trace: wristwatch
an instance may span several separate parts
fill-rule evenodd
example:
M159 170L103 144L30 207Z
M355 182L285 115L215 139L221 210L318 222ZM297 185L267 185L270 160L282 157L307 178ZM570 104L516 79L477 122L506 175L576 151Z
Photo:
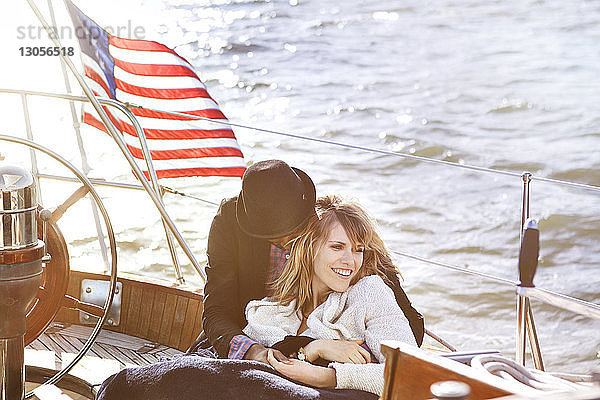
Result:
M302 361L306 361L306 356L305 351L303 347L300 347L298 350L297 354L297 358Z

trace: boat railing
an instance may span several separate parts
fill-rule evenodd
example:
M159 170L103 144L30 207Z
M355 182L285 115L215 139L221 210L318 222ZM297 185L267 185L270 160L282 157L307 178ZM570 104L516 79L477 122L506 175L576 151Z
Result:
M141 185L141 186L150 196L161 216L164 226L167 241L173 261L178 282L183 284L183 278L177 257L173 240L173 235L202 279L206 279L205 273L191 251L191 250L167 212L162 201L162 190L157 180L147 146L143 129L136 118L126 105L116 100L101 98L97 98L98 103L107 106L113 107L122 112L131 122L135 129L141 144L153 186L151 187L133 158L119 133L109 132L121 150ZM88 102L93 101L86 97L63 94L57 94L31 91L4 89L0 89L0 93L15 94L21 96L26 124L26 128L28 139L33 141L33 134L30 127L30 121L27 103L27 96L37 96L48 97L71 101ZM33 149L31 159L33 173L40 177L37 166L37 162ZM101 236L101 230L98 230L100 243L104 242ZM121 187L134 188L130 185L117 184ZM114 182L113 187L118 185Z
M400 251L393 251L394 254L429 264L511 285L516 287L517 303L517 336L516 361L525 366L526 335L528 336L535 367L541 370L545 369L530 303L530 298L595 319L600 319L600 306L558 293L530 286L519 286L520 282L457 266ZM522 243L526 222L530 217L530 184L532 180L600 193L600 187L580 183L535 176L528 172L520 174L513 172L487 168L377 149L254 127L235 123L204 118L189 114L145 108L151 110L198 120L207 120L213 123L245 128L263 132L353 149L406 158L418 161L459 168L485 173L490 173L519 178L523 182L521 212L520 238ZM143 190L158 198L157 194L168 193L190 197L213 206L219 206L216 202L196 197L157 183L150 187L140 173L135 175L142 184L134 184L96 179L89 179L93 184L133 190ZM0 89L0 93L21 95L28 135L32 140L27 103L27 96L39 96L78 102L91 102L88 98L74 95L7 89ZM143 139L144 135L143 130L130 108L144 108L139 106L110 99L98 98L100 104L118 109L129 119L137 132L145 152L150 172L152 164ZM172 255L175 254L174 243L168 239L172 234L185 251L186 242L174 225L167 223L170 219L161 200L154 202L163 219L168 244ZM40 173L37 169L35 157L31 155L32 168L40 178L68 181L78 181L74 178ZM182 283L183 277L175 256L173 259L178 282ZM450 350L454 349L451 345L432 333L427 333ZM135 162L125 146L124 155L133 169ZM193 260L193 255L190 260L199 274L204 278L206 273Z

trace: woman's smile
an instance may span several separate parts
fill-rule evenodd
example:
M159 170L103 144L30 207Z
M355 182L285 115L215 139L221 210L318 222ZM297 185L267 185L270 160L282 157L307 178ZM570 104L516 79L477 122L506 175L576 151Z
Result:
M347 290L353 277L357 274L362 265L364 248L363 244L356 244L352 243L344 229L340 223L336 222L332 227L328 234L327 238L318 251L314 261L314 273L312 285L313 287L313 294L320 298L331 291L342 292Z
M343 276L341 277L349 278L352 274L353 270L349 269L336 268L332 268L333 271L339 275Z

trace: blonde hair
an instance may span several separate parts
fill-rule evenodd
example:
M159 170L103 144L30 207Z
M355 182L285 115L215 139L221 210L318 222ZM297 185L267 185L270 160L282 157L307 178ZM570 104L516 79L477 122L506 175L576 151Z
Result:
M339 196L323 196L316 201L316 215L311 217L298 237L293 239L290 256L281 275L270 285L274 300L283 305L288 305L291 301L296 300L295 311L301 313L312 303L312 281L314 274L313 264L318 252L327 239L330 231L336 222L340 223L353 244L364 246L363 264L351 281L352 285L363 277L369 275L379 275L389 284L389 279L385 273L398 273L383 242L376 231L374 222L358 204L352 202L344 201Z

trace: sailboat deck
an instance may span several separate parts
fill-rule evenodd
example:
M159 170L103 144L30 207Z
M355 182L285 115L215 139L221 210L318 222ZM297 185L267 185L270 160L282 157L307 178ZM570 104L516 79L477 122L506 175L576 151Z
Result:
M202 297L201 291L152 280L122 276L117 279L122 285L122 293L118 326L107 324L100 332L97 339L83 358L69 373L79 393L85 392L84 397L71 398L93 398L93 393L88 392L90 384L95 390L108 377L126 367L144 366L182 354L190 345L201 331ZM27 371L26 380L33 382L44 382L57 371L67 366L85 344L94 329L94 325L81 325L79 311L62 308L49 328L25 349L25 364L31 366ZM71 270L67 294L78 298L82 298L82 281L86 279L107 281L108 276L79 271ZM86 382L87 390L76 382L78 377ZM64 388L65 378L57 386Z
M158 343L117 332L103 330L84 358L84 360L71 371L72 375L85 379L93 385L101 384L104 379L126 367L143 366L173 357L183 353L181 351ZM69 363L84 345L92 331L93 327L74 325L63 323L55 323L50 328L27 347L25 356L27 364L56 370L60 370Z

